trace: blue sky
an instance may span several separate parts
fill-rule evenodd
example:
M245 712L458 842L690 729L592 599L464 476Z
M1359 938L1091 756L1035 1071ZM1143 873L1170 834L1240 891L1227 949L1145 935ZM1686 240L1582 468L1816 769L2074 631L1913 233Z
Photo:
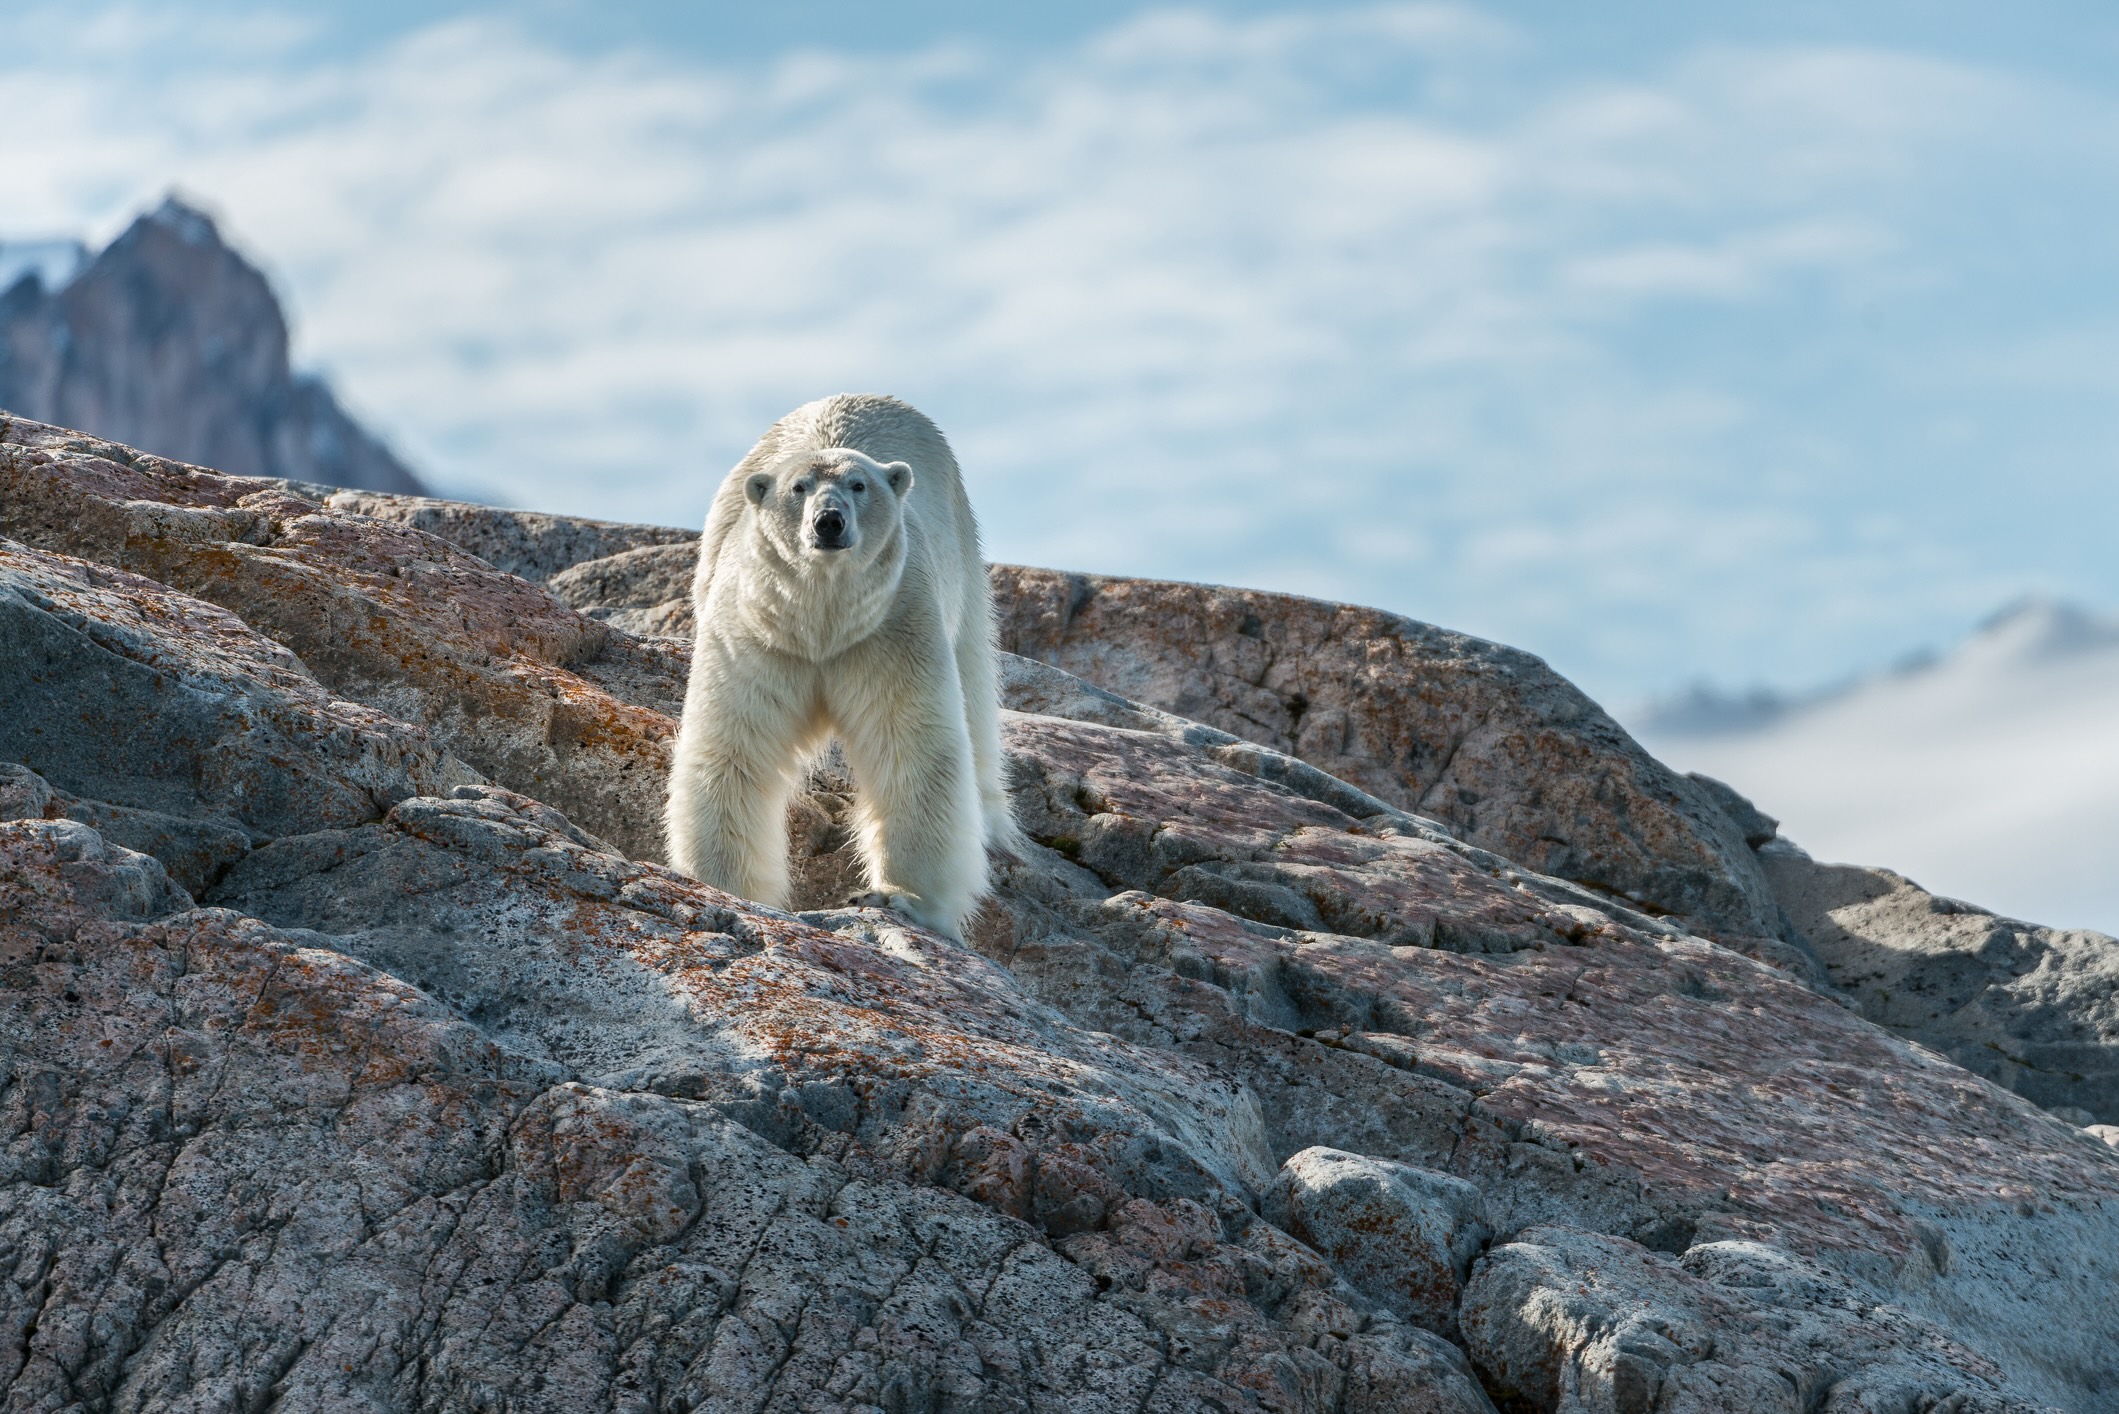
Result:
M1385 6L515 5L16 7L0 62L1 237L112 233L171 186L210 207L289 299L300 356L443 488L549 509L691 524L726 468L773 415L825 390L895 390L933 412L960 448L994 558L1291 589L1379 605L1530 648L1618 707L1695 680L1810 684L1949 638L2024 591L2119 604L2119 7L2078 4L1554 4Z

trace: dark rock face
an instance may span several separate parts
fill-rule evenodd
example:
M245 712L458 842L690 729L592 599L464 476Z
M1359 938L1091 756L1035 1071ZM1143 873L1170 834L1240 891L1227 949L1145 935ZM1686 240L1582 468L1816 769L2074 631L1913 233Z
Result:
M687 654L555 598L680 584L683 544L640 530L222 475L20 421L0 431L0 690L33 707L0 727L0 1404L55 1409L1332 1411L2099 1411L2119 1384L2119 1152L1790 975L1580 883L1539 871L1280 749L1137 702L1023 657L1004 662L1007 740L1028 847L958 948L848 897L850 782L824 761L789 817L802 913L725 896L655 864L654 821ZM1461 679L1378 668L1377 686L1498 722L1535 720L1552 689L1528 672ZM1508 789L1593 808L1556 750ZM1890 944L1856 903L1787 890L1790 908ZM2101 1025L2089 991L2057 987L2043 1003Z
M1786 841L1776 841L1759 855L1782 902L1810 939L1834 983L1870 1020L1938 1050L1963 1067L2081 1124L2119 1125L2119 941L2091 931L2044 928L1937 895L1892 871L1821 863Z
M57 423L241 475L285 477L319 484L418 493L422 484L386 447L349 419L323 382L290 371L286 321L264 275L223 242L209 218L172 198L134 224L58 291L47 290L35 275L26 275L0 296L0 409L28 418Z

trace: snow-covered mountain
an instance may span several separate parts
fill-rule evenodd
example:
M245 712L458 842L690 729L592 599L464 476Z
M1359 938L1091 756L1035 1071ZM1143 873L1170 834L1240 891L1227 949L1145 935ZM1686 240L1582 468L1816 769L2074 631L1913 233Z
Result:
M1807 699L1700 694L1644 712L1629 725L1645 746L1673 766L1726 780L1782 821L1783 832L1819 858L1886 865L1934 890L2039 922L2119 933L2119 617L2047 600L2026 600L2003 610L1946 655L1895 669Z
M92 257L78 240L0 241L0 411L82 429L162 455L243 475L273 475L334 485L417 493L426 488L388 448L346 414L322 380L290 369L285 314L264 275L223 240L209 217L173 198L138 219L109 246Z

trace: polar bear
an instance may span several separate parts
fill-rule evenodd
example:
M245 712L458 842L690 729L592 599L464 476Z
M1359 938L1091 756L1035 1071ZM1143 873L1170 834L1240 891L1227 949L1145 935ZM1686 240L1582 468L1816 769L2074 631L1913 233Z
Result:
M776 422L724 480L708 513L693 589L696 619L693 660L671 774L666 820L670 863L703 882L778 907L788 902L785 809L810 760L835 736L858 783L858 838L873 890L904 916L954 939L987 887L986 846L1013 853L1020 842L1004 786L991 600L973 517L950 446L930 419L902 401L877 395L837 395L806 404Z

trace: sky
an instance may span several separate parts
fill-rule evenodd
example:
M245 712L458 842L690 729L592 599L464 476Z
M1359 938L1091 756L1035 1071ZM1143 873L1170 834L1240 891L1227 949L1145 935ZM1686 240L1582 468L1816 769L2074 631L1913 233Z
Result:
M557 511L695 525L722 474L780 412L833 390L894 391L932 414L959 450L991 559L1234 583L1368 603L1532 649L1616 709L1702 681L1804 687L1948 642L2023 593L2119 605L2119 8L2105 3L1514 3L1389 6L848 4L249 4L170 0L153 6L7 4L0 20L0 238L109 237L171 189L211 211L290 305L298 362L327 374L350 409L444 492Z

